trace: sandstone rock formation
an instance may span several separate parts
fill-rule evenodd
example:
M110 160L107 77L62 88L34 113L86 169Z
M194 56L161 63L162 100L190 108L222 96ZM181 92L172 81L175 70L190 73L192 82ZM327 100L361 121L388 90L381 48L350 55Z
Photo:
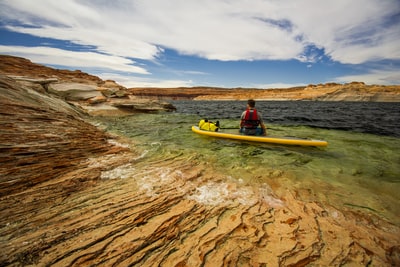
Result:
M277 198L269 186L254 187L229 180L225 175L210 167L199 155L160 157L145 162L134 142L109 135L87 122L81 110L55 97L38 92L6 77L0 77L0 266L213 266L400 266L400 228L372 215L339 210L313 202L304 202L296 199L296 192L288 192ZM208 197L210 191L219 197Z
M59 70L33 63L26 59L10 56L0 55L0 73L14 79L20 84L28 87L40 92L55 95L82 109L91 115L114 116L128 115L136 112L163 111L171 111L176 109L170 104L165 102L140 100L131 95L127 89L113 81L109 80L103 81L98 77L79 71ZM121 104L122 99L125 105L120 108Z
M228 89L224 88L195 87L191 88L131 88L130 91L135 96L140 97L160 99L182 99L205 100L246 100L251 98L259 100L286 101L296 100L315 101L365 101L388 102L400 102L400 86L396 85L391 86L373 85L366 85L361 82L354 82L347 84L341 84L331 83L315 85L309 85L305 87L299 87L283 89L269 89L235 88Z
M57 95L61 97L67 101L82 101L100 97L104 95L98 90L96 85L85 84L75 83L52 83L48 85L47 90L50 93Z

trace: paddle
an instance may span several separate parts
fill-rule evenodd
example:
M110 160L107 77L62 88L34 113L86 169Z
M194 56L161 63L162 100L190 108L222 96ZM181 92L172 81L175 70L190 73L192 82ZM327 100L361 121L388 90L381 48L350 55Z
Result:
M218 127L221 129L235 129L239 130L241 128L237 127ZM273 128L271 127L267 127L267 131L269 129L278 131L282 131L282 129Z

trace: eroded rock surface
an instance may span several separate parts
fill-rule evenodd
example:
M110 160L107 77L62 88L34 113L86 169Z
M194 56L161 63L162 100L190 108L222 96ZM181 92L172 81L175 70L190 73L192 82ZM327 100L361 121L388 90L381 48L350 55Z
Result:
M14 79L19 84L31 88L38 92L45 94L54 95L59 97L78 107L91 115L108 116L117 116L128 115L133 113L154 111L154 112L175 110L174 106L165 102L146 99L137 99L130 93L128 89L111 80L104 81L97 77L83 72L79 70L74 71L53 69L45 66L33 63L27 59L10 56L0 55L0 73ZM122 100L125 104L120 109L119 106ZM125 107L129 104L129 108Z
M7 266L179 266L400 266L400 231L398 227L372 215L339 210L313 202L304 202L296 199L296 192L288 192L278 199L269 186L254 187L233 181L204 162L198 154L188 157L174 155L146 160L135 145L108 135L85 121L79 110L60 100L20 86L11 79L2 77L0 81L0 249L0 266Z
M83 101L104 95L98 90L96 85L85 84L75 83L53 83L48 86L47 90L50 91L49 92L59 96L68 101Z

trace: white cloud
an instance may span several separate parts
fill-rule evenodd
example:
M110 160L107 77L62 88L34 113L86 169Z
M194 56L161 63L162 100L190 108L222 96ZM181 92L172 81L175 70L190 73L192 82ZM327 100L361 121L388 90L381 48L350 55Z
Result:
M400 84L400 72L396 70L374 70L364 74L354 75L350 75L338 77L334 80L337 82L343 83L347 83L355 81L361 81L366 83L367 84L379 84L383 85L396 84Z
M358 64L373 60L390 59L400 59L399 45L400 39L399 24L387 24L387 19L398 14L400 7L400 2L396 0L381 1L377 0L342 0L332 1L307 0L303 1L293 1L292 8L282 9L281 15L290 18L294 25L297 32L303 39L305 43L313 44L322 49L334 60L343 63Z
M294 87L303 86L307 86L306 84L300 83L271 83L269 84L263 84L255 85L254 88L269 89L289 88Z
M115 31L113 29L109 31L99 26L94 28L84 27L66 27L68 28L61 27L47 26L39 28L29 28L18 26L7 26L9 30L41 37L51 38L61 40L70 40L75 44L95 46L98 52L125 57L152 60L162 51L162 49L148 43L133 38L129 35L125 35Z
M184 74L197 75L209 75L209 73L198 71L191 70L187 70L185 71L180 71Z
M264 1L260 0L246 1L219 1L211 0L197 1L163 0L111 1L66 1L61 5L52 0L31 1L27 0L3 1L1 16L19 21L36 27L25 27L15 26L8 29L38 36L72 41L79 44L97 46L98 50L107 54L144 59L155 59L163 51L161 47L172 48L184 54L197 55L208 59L225 60L287 59L302 58L302 52L307 45L314 44L326 50L333 59L347 63L358 63L379 58L400 57L396 44L400 39L397 27L385 28L381 27L384 19L393 14L399 6L398 1L356 0L350 1L346 0L326 1L314 0L292 1ZM368 38L361 40L366 42L353 42L361 34L368 34Z
M344 43L337 44L337 48L331 52L331 57L338 61L342 63L357 64L361 64L367 61L377 61L385 59L400 59L400 30L391 28L389 29L382 29L381 32L375 34L369 39L374 39L369 42L359 43L348 45ZM376 43L375 45L370 42Z
M121 57L95 53L93 52L81 52L69 51L56 48L44 47L33 47L11 46L6 46L0 45L0 52L4 54L11 54L15 56L25 57L36 63L55 65L59 65L78 68L93 67L108 69L125 72L144 74L149 74L144 68L132 65L134 62L128 59Z
M100 77L101 79L106 80L108 79L116 81L119 84L128 88L139 87L150 87L165 88L188 87L194 86L193 81L189 80L160 80L158 79L141 77L125 75L114 73L97 73L96 75Z

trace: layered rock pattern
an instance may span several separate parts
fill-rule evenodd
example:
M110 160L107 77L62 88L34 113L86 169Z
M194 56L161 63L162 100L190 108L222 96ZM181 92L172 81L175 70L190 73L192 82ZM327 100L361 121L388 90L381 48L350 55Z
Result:
M245 100L250 99L278 101L306 100L307 101L357 101L396 102L400 102L400 86L396 85L389 86L377 85L367 85L361 82L354 82L346 84L341 84L331 83L283 89L269 89L235 88L228 89L224 88L196 87L188 88L131 88L129 92L138 97L161 99L181 99L204 100Z
M166 102L157 101L145 99L138 99L129 92L128 89L111 80L104 81L97 77L78 70L74 71L53 69L48 67L33 63L27 59L10 56L0 55L0 73L12 78L19 84L30 88L42 93L57 96L78 107L91 115L110 116L116 116L129 115L133 113L144 112L148 112L171 111L176 110L174 106ZM122 101L125 104L121 105Z
M19 192L35 185L46 183L72 170L78 169L82 161L93 155L111 152L112 145L105 142L106 135L93 126L85 122L82 118L82 113L77 109L58 99L39 94L28 88L23 88L19 86L11 79L0 77L1 143L1 156L0 175L1 179L0 196Z
M21 86L11 79L2 77L0 84L0 211L0 266L172 266L400 266L400 228L372 215L338 210L312 202L304 202L296 199L296 192L288 192L278 199L267 185L256 188L236 182L215 170L195 154L188 158L174 153L144 160L142 153L134 144L106 134L87 122L79 110L60 100Z

